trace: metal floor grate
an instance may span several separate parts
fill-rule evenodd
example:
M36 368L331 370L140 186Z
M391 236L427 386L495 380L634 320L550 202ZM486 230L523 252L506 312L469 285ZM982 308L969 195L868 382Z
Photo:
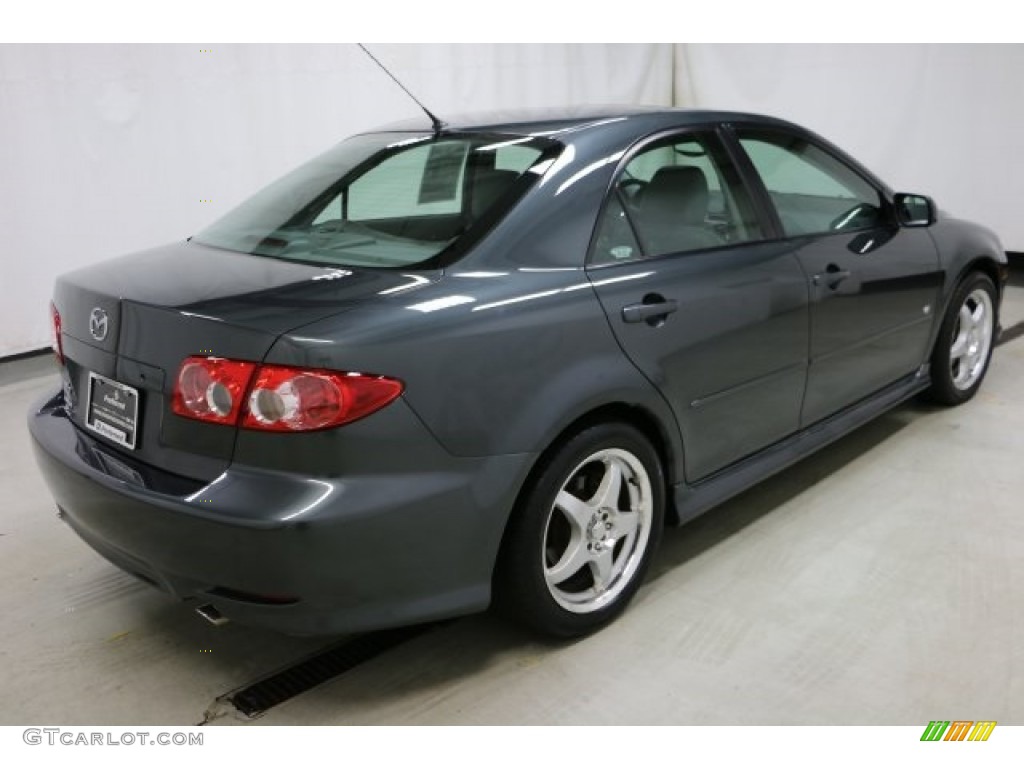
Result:
M439 625L435 623L375 632L350 638L221 697L230 703L242 714L251 718L259 716L269 709L336 677Z

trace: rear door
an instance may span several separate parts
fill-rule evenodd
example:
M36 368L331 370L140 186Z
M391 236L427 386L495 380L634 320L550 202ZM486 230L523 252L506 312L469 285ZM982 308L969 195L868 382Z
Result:
M784 238L806 274L811 300L811 339L807 391L800 422L805 427L861 400L903 376L913 373L927 357L927 346L943 280L937 252L926 229L900 228L882 191L855 168L809 138L783 131L737 128L738 141L762 181L778 217Z
M805 381L808 343L807 283L792 250L766 240L769 233L713 128L655 136L624 159L606 203L589 260L588 273L622 349L664 396L675 413L683 437L687 480L699 480L797 430Z

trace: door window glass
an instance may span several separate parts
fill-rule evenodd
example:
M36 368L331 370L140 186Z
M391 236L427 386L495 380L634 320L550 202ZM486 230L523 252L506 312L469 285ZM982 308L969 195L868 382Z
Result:
M616 179L598 229L591 263L601 264L709 249L763 239L763 234L746 191L713 132L701 132L666 138L646 147L629 161Z
M884 222L881 196L875 188L855 171L822 149L799 137L767 132L741 132L739 136L741 144L764 183L787 236L795 236L874 228Z

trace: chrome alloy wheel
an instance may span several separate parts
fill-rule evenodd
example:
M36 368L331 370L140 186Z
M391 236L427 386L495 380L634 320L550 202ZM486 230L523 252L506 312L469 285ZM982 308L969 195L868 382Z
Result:
M985 289L977 288L966 297L959 311L959 315L953 331L950 352L951 375L954 386L961 391L969 389L984 373L992 341L994 314L991 296Z
M634 454L621 449L607 448L590 455L571 472L556 497L545 524L542 551L545 579L550 594L561 607L573 613L588 613L599 610L615 600L631 582L643 558L651 533L653 502L651 481L643 464Z

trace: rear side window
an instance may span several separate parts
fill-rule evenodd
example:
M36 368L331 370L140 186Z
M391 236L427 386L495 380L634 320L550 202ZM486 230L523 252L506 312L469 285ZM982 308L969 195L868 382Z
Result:
M505 212L529 187L541 160L556 156L561 145L546 139L483 135L430 136L410 138L406 135L378 134L352 138L270 186L195 237L198 242L241 252L331 265L406 268L414 265L427 266L466 234L485 214Z
M674 136L660 140L644 148L629 161L617 177L600 223L591 258L591 264L603 264L703 250L759 240L763 234L748 195L716 135L711 131Z
M799 137L771 132L753 131L739 131L739 139L768 192L787 236L795 236L872 228L881 225L884 219L880 193L853 169L821 148Z

